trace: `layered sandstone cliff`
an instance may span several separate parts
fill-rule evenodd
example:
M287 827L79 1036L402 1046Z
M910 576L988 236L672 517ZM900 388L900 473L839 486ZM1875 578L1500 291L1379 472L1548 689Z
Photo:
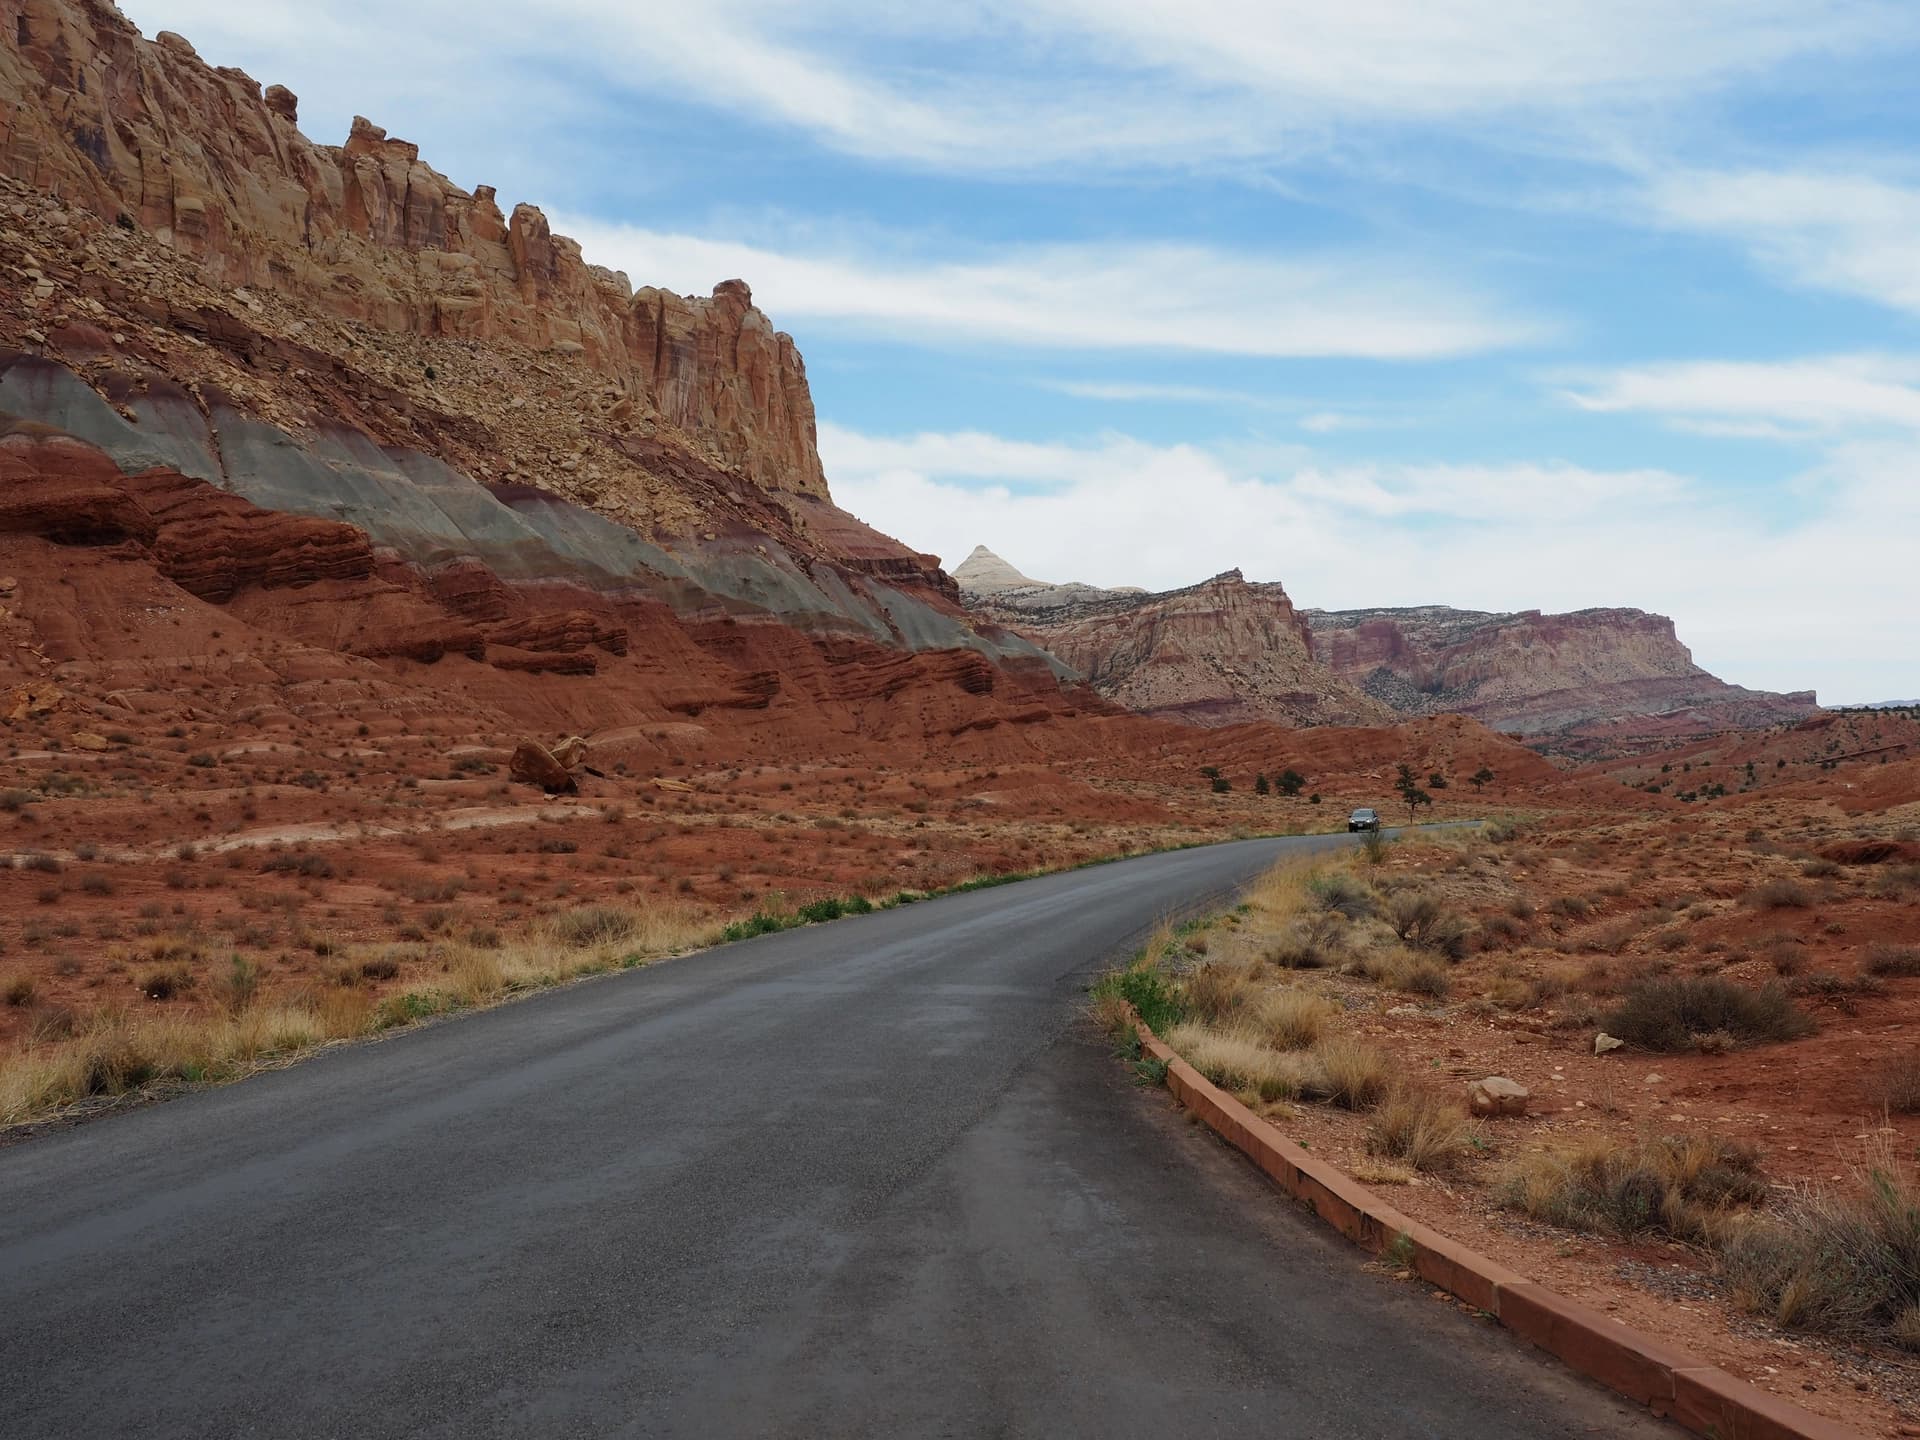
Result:
M0 0L0 171L107 221L135 226L192 263L215 291L274 291L327 316L384 331L518 346L578 357L626 403L614 424L674 430L713 460L764 488L825 498L811 399L798 350L753 306L746 284L728 280L705 299L631 287L626 276L586 263L576 242L552 233L542 212L528 203L503 213L490 186L464 191L420 159L418 148L360 117L342 146L316 144L298 130L296 97L234 69L206 65L186 39L165 31L151 42L105 0Z
M1384 723L1393 711L1327 671L1312 656L1308 626L1279 584L1251 584L1235 569L1196 586L1164 593L1033 581L981 546L953 574L970 606L1038 642L1107 698L1134 710L1214 726L1262 719L1292 725Z
M1437 606L1342 612L1296 609L1280 584L1248 583L1236 569L1188 589L1158 593L1034 581L982 546L953 572L970 606L1042 645L1109 698L1128 707L1210 725L1263 717L1293 724L1378 724L1392 717L1460 712L1506 732L1531 736L1678 733L1768 725L1805 716L1818 708L1811 693L1782 695L1730 686L1696 665L1669 618L1631 609L1596 609L1561 615L1476 613Z
M487 186L466 193L372 123L358 120L344 146L317 145L298 131L292 94L206 62L178 35L147 40L106 0L0 0L0 278L0 415L65 431L105 452L129 475L160 466L238 494L257 509L347 523L437 585L467 586L477 566L497 585L586 589L618 603L663 603L686 618L760 619L909 650L969 648L996 660L1047 663L1029 643L968 616L938 565L834 507L815 448L813 406L798 350L754 305L744 282L723 280L706 299L631 287L625 277L591 265L528 204L504 214Z
M1728 685L1697 665L1669 618L1634 609L1604 608L1554 615L1534 611L1506 614L1433 607L1307 613L1314 653L1327 667L1404 714L1462 712L1510 733L1540 734L1649 726L1671 731L1745 728L1801 718L1818 708L1812 693L1777 694Z

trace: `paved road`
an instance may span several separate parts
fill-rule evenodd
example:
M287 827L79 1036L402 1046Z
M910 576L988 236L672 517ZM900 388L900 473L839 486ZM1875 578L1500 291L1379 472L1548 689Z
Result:
M1089 971L1172 907L1224 894L1283 852L1343 841L1251 841L1128 862L770 937L551 994L0 1150L0 1432L14 1440L59 1436L1615 1436L1670 1433L1484 1325L1376 1274L1155 1092L1133 1087L1085 1022L1080 1001Z

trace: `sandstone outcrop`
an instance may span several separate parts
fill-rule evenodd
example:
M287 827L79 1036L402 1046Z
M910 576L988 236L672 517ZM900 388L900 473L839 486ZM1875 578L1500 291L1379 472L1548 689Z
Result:
M1729 685L1697 666L1669 618L1633 609L1605 608L1555 615L1532 611L1504 614L1427 607L1342 612L1307 611L1313 652L1328 668L1404 714L1463 712L1510 733L1537 735L1641 730L1653 725L1665 733L1756 727L1804 717L1818 708L1811 693L1781 695Z
M1312 657L1307 626L1280 584L1251 584L1235 569L1193 587L1161 593L1033 581L981 546L954 573L969 604L978 612L1033 639L1106 698L1137 711L1212 726L1264 719L1292 725L1379 723L1391 717L1389 709L1325 670Z
M1563 615L1474 613L1441 607L1339 612L1297 609L1279 584L1248 583L1236 569L1188 589L1160 593L1034 581L981 545L953 572L970 607L1041 644L1105 696L1131 708L1208 725L1262 718L1293 724L1367 724L1402 716L1461 713L1553 748L1607 747L1625 736L1752 728L1803 718L1818 708L1812 695L1757 692L1726 684L1694 664L1668 618L1630 609L1595 609Z
M1512 1117L1523 1116L1527 1113L1532 1093L1527 1087L1504 1076L1489 1076L1470 1083L1468 1088L1469 1109L1473 1115L1481 1117Z
M530 739L523 739L516 744L509 761L509 774L514 781L535 786L550 794L573 794L577 789L577 782L571 769L544 745Z
M418 147L359 117L341 146L314 143L299 131L295 96L227 67L211 67L177 34L147 40L113 5L93 0L16 0L7 6L11 44L0 48L0 170L101 220L149 232L250 313L277 293L315 312L380 330L522 346L572 356L621 391L619 423L656 423L694 438L723 465L764 488L824 498L827 492L814 443L814 414L803 365L790 337L773 329L741 281L724 281L708 299L631 286L624 276L587 263L576 241L552 233L542 212L525 203L504 214L490 186L464 191L420 159Z

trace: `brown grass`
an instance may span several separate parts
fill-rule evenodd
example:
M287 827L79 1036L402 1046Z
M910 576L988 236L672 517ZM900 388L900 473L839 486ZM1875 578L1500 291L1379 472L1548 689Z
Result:
M1692 1243L1707 1243L1723 1232L1730 1216L1765 1199L1767 1186L1759 1170L1757 1151L1718 1136L1645 1134L1630 1138L1596 1134L1561 1147L1527 1153L1508 1164L1498 1184L1501 1202L1539 1220L1573 1229L1628 1237L1652 1232Z
M1251 1094L1263 1101L1290 1099L1309 1092L1318 1082L1317 1070L1306 1056L1272 1050L1255 1037L1244 1033L1223 1032L1190 1022L1175 1027L1165 1038L1167 1044L1210 1081L1232 1092Z
M1290 987L1272 990L1261 996L1249 1007L1246 1022L1268 1045L1279 1050L1300 1050L1312 1048L1319 1041L1338 1015L1338 1008L1325 998L1303 989Z
M1373 1115L1368 1132L1368 1149L1373 1153L1398 1160L1418 1170L1435 1172L1453 1169L1471 1150L1475 1129L1463 1106L1456 1100L1424 1088L1403 1085L1394 1087Z
M623 911L622 923L593 929L598 942L579 941L579 926L542 931L517 944L495 948L450 940L436 943L430 956L441 977L437 983L388 994L376 1004L362 989L329 983L272 1004L256 1004L248 983L229 974L214 987L217 1013L164 1015L159 1000L187 993L195 978L184 965L167 965L141 976L141 987L154 997L137 1012L111 1008L52 1030L35 1032L23 1048L0 1058L0 1126L36 1119L88 1099L117 1096L156 1082L197 1082L232 1079L335 1039L350 1038L451 1010L491 1004L510 994L634 964L710 940L714 928L680 906L664 903ZM356 978L369 972L367 962L347 961L343 970Z
M1858 1339L1879 1340L1920 1352L1920 1181L1912 1164L1897 1157L1889 1140L1874 1146L1847 1183L1799 1190L1788 1201L1734 1229L1723 1250L1720 1270L1738 1304L1784 1327Z
M1384 1052L1351 1037L1337 1036L1322 1041L1311 1052L1320 1072L1319 1095L1344 1109L1370 1110L1388 1094L1392 1076L1392 1064Z

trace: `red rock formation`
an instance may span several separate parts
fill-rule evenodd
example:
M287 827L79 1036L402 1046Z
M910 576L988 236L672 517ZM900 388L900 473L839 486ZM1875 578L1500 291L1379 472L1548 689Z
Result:
M625 277L585 262L577 242L552 234L540 210L524 203L504 217L489 186L466 193L420 159L417 147L358 117L344 146L317 145L297 130L295 96L230 68L208 66L183 37L166 32L148 42L116 8L102 0L4 0L0 17L13 44L0 48L0 170L110 221L135 224L191 260L216 290L281 293L316 311L394 331L511 343L578 356L628 397L627 420L642 413L697 439L720 463L765 489L824 498L811 398L798 350L755 308L745 283L725 280L707 300L630 287ZM222 325L215 311L200 323Z
M1558 615L1458 611L1436 606L1396 610L1308 613L1315 656L1334 671L1406 714L1460 711L1509 732L1542 735L1661 728L1668 733L1759 726L1802 717L1816 707L1812 694L1779 695L1728 685L1697 666L1667 617L1630 609L1596 609Z
M1390 710L1324 670L1311 655L1307 625L1280 584L1250 584L1234 569L1199 585L1156 595L1137 590L1107 591L1081 585L1055 586L1029 580L981 547L955 572L965 597L977 611L1039 642L1106 698L1135 710L1204 725L1224 725L1263 719L1293 725L1373 723L1390 718Z

